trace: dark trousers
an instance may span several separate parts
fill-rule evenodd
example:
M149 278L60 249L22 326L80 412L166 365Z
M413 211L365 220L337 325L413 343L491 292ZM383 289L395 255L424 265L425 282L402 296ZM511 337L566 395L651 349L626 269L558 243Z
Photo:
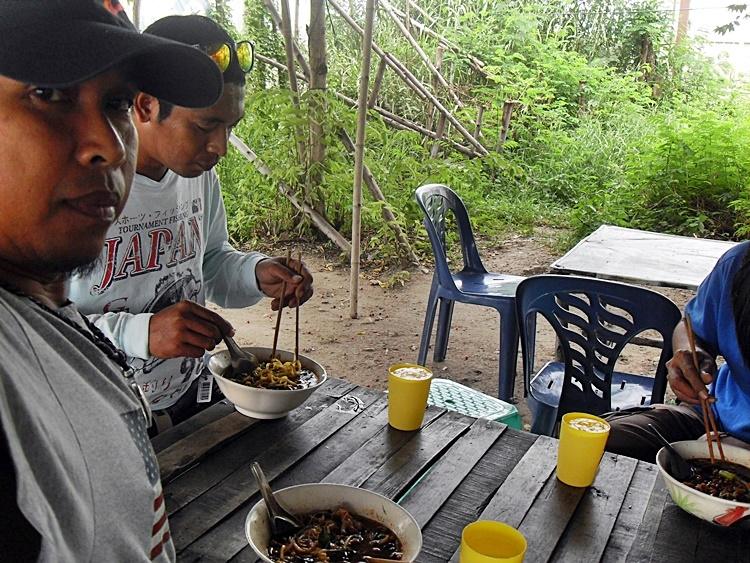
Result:
M639 459L653 463L662 443L647 424L652 424L671 442L685 440L693 440L702 436L705 432L702 415L700 411L686 405L659 405L648 407L630 409L604 415L611 427L610 433L606 448L610 452Z
M148 430L149 437L153 437L160 433L185 420L216 403L224 398L223 394L216 384L215 379L212 383L212 393L210 402L197 402L198 387L202 377L198 377L191 384L185 393L180 397L176 403L166 409L156 410L152 412L152 423Z

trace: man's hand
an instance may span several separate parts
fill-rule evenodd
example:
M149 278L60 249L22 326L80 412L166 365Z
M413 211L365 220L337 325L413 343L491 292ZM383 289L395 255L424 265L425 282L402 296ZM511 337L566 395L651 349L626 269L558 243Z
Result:
M295 307L304 303L313 295L313 279L303 262L291 259L287 265L287 259L280 257L262 259L256 266L256 277L261 291L269 297L273 298L272 305L272 310L278 310L281 297L283 297L283 307ZM283 282L286 282L284 295L280 296Z
M191 357L196 358L200 357L208 350L213 350L215 346L221 339L223 334L234 335L234 328L218 314L196 303L189 301L181 301L162 310L152 316L149 327L149 350L151 355L160 358Z
M701 398L708 398L708 392L705 386L713 381L717 368L715 360L703 351L697 351L698 359L700 363L700 373L695 367L691 351L687 349L678 349L667 363L668 372L667 376L670 386L679 400L689 404L698 404Z

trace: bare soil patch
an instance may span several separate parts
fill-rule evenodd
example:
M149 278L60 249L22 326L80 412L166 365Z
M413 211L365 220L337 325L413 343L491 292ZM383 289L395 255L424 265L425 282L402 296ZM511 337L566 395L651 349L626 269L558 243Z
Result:
M386 283L395 274L362 270L359 284L359 318L351 319L349 313L349 265L340 264L321 253L310 250L305 252L304 259L315 277L315 296L300 309L300 346L302 353L314 358L326 367L330 374L363 386L385 390L388 364L416 361L432 273L426 273L413 269L403 285ZM457 303L455 307L446 361L432 363L432 352L428 356L428 365L432 366L436 376L453 380L495 396L498 390L499 318L493 309ZM552 247L553 234L545 233L531 236L512 236L498 244L479 245L482 258L488 270L526 276L547 272L549 266L559 255ZM271 346L276 317L267 301L246 309L218 309L235 327L237 341L243 345ZM658 356L658 349L634 346L627 348L616 368L635 373L653 374ZM540 361L553 357L555 336L549 327L543 327L538 337L537 357ZM281 325L279 348L294 348L294 314L286 310ZM514 394L525 423L530 421L524 401L520 354ZM682 307L692 295L692 291L653 287Z

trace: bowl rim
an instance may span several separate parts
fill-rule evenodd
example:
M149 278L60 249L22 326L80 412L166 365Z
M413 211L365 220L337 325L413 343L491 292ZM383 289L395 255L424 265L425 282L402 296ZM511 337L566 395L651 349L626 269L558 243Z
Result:
M315 487L322 486L344 489L355 489L380 498L399 508L402 512L414 526L418 533L416 545L416 551L418 555L421 551L423 546L423 536L421 528L412 514L402 506L393 500L377 492L360 487L339 483L300 483L302 484L293 485L274 491L274 495L289 490ZM265 501L261 498L248 510L244 523L244 530L246 539L251 548L259 555L260 551L251 537L249 525L250 518L256 511L260 509L261 505L265 506ZM272 561L266 554L261 559ZM398 539L403 542L402 537Z
M656 460L656 464L664 478L679 487L685 489L698 496L707 500L731 507L741 507L750 509L750 503L729 500L704 493L676 479L662 466L660 457L667 447L662 447L657 453ZM744 452L750 455L750 451L740 447L727 444L721 444L725 451L739 451ZM691 444L697 442L697 440L682 440L684 441L671 442L672 446L680 444ZM730 462L746 467L750 470L750 466L735 462ZM704 459L702 458L687 458L690 459Z

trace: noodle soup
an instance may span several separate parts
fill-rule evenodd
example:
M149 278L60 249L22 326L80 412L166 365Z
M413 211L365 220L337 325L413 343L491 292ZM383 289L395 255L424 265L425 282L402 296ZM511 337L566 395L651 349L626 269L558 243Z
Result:
M222 375L229 380L245 385L258 388L287 390L308 388L314 386L318 381L317 377L313 371L303 368L300 361L288 361L282 362L279 358L274 358L269 361L263 362L254 370L249 373L235 374L230 366Z
M367 556L401 560L403 553L401 543L395 533L383 525L370 519L352 513L342 505L335 510L322 510L298 516L304 526L293 534L273 536L268 549L269 556L272 560L286 563L339 562L360 562Z

